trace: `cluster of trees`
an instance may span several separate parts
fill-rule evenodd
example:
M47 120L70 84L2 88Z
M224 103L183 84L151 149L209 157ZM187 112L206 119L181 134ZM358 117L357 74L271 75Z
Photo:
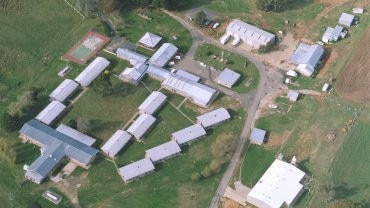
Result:
M109 70L105 70L101 75L94 80L93 85L93 89L95 92L103 97L105 97L109 95L113 92L113 88L112 85L110 78L111 74Z
M279 12L284 10L288 4L292 2L294 0L256 0L256 5L259 10L266 11L266 12L270 11Z
M0 11L9 14L18 14L22 11L24 10L23 7L23 1L21 0L1 0L0 3Z
M206 15L204 11L203 10L198 12L197 12L194 18L194 21L196 25L201 26L202 26L204 22L206 19Z
M40 90L34 88L25 92L17 98L17 100L10 104L8 109L2 116L2 125L5 130L9 132L15 131L15 130L19 129L23 122L25 120L29 117L35 112L34 108L38 109L37 107L40 103L41 99L41 95L39 92Z
M214 159L213 159L209 165L205 166L201 172L200 173L196 172L192 173L191 178L192 181L194 182L211 177L217 174L221 171L222 167L223 164L230 159L234 148L235 148L236 142L235 144L235 139L231 135L229 136L224 136L220 138L216 139L216 141L211 147L212 154Z

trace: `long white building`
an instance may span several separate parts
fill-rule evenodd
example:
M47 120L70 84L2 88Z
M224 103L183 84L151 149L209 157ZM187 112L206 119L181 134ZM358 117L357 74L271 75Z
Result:
M120 73L119 78L124 81L130 83L134 85L138 85L143 78L148 67L145 63L139 62L132 67L128 67L126 68Z
M170 43L164 43L153 55L149 60L149 63L160 67L163 67L176 55L178 48L174 45Z
M180 146L182 145L189 144L199 139L207 134L204 128L199 124L195 124L193 125L188 127L173 133L172 134L172 140L176 141Z
M81 85L81 86L86 87L90 85L93 80L97 77L107 68L110 63L108 60L102 57L98 57L92 61L75 79L75 81Z
M114 158L125 145L129 142L132 137L133 136L125 131L119 130L117 130L111 137L101 148L102 151L109 156L109 157Z
M131 65L135 65L138 63L146 63L148 59L149 58L145 56L129 49L125 48L118 48L116 52L117 57L124 60L129 61Z
M213 127L225 122L229 120L231 117L228 111L224 108L219 108L210 112L209 112L197 117L197 123L200 123L205 129Z
M247 202L250 203L259 208L271 208L292 207L294 203L302 193L304 191L304 187L302 183L305 177L305 173L293 165L280 160L276 159L264 174L250 191L247 197Z
M63 134L75 139L76 140L86 145L91 146L96 142L96 139L93 138L68 126L64 124L60 124L55 130Z
M78 89L79 85L79 84L74 81L70 79L65 79L49 96L51 100L55 100L61 102L63 102Z
M127 130L127 132L128 132L134 136L137 140L140 140L145 134L152 126L154 123L156 119L152 116L148 114L141 114Z
M178 144L174 141L170 141L168 142L167 142L152 148L145 151L146 153L146 157L150 158L153 163L155 164L180 154L181 150Z
M36 117L36 119L47 125L51 124L55 119L59 117L61 113L65 110L66 106L63 104L57 101L52 101L49 105L44 108Z
M167 98L167 96L162 93L157 91L153 91L144 101L138 108L138 111L139 109L140 113L153 114L164 104Z
M210 105L217 96L218 95L218 91L212 88L200 83L194 81L182 76L171 73L162 83L162 86L170 91L181 95L185 97L189 98L190 101L202 107L206 107Z
M145 158L138 161L132 163L123 167L119 168L119 173L122 178L126 184L127 183L130 182L136 179L140 178L153 172L154 172L155 168L152 162L149 158Z
M237 19L233 19L235 20L231 21L226 30L226 34L220 40L222 44L225 44L231 35L234 39L234 44L232 45L237 45L240 40L256 49L260 48L261 46L265 46L270 43L273 43L275 39L275 35L271 33L265 31L259 28L249 24Z

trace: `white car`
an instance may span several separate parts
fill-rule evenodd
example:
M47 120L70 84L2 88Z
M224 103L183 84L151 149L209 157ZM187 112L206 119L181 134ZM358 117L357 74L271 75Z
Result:
M319 40L318 42L317 40L317 44L321 46L325 45L324 44L324 42Z
M200 66L204 67L205 69L207 66L205 63L201 62L200 61Z
M221 24L217 22L217 23L214 24L212 28L215 29Z

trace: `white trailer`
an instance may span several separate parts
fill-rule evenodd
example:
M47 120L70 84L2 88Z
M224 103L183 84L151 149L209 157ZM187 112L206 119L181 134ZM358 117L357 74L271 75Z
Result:
M233 40L232 45L234 47L235 47L239 44L241 39L238 37L237 37Z
M226 44L229 39L230 39L231 35L226 33L226 34L223 35L220 39L221 44Z
M286 72L287 77L288 76L297 78L298 76L297 72L296 72L293 70L288 70L290 71Z

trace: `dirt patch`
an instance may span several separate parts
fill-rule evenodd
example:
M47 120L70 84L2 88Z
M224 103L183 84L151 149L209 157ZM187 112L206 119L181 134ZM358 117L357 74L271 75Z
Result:
M331 67L332 63L336 61L338 57L338 53L336 49L332 49L329 54L326 55L327 58L324 61L324 67L320 69L319 74L318 72L317 78L322 78ZM327 51L329 51L328 49Z
M343 0L319 0L320 3L327 4L338 4L343 2Z
M291 134L291 131L285 131L285 132L278 134L271 133L269 136L266 144L264 144L264 147L267 149L272 149L278 146L280 146L284 144L288 139L290 134Z
M370 103L370 90L369 92L370 84L370 72L369 68L370 62L370 28L368 28L363 38L358 42L353 51L353 54L350 59L344 71L341 75L338 82L337 86L337 90L340 95L345 98L353 101Z
M234 201L230 199L224 199L224 202L222 204L222 208L245 208L245 206L243 206Z

